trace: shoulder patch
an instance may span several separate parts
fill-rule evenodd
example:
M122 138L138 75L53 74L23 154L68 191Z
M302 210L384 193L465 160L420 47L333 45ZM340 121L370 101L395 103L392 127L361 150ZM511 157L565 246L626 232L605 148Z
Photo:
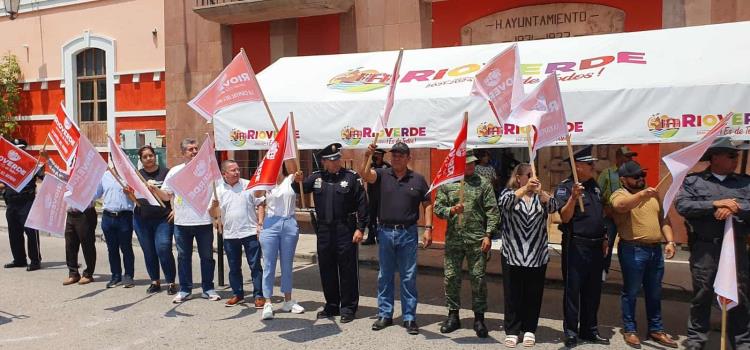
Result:
M569 190L565 187L561 187L563 186L557 188L555 196L563 196L567 195L568 191Z

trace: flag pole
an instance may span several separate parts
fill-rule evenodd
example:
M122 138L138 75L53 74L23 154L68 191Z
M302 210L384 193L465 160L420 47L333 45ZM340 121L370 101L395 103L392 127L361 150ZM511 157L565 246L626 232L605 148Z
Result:
M532 127L533 126L529 125L526 128L526 133L528 148L530 160L530 164L532 173L532 177L536 177L537 172L536 169L533 154L533 148L531 136L531 131Z
M296 157L295 158L295 163L298 171L302 170L301 169L300 160L300 156L297 141L297 133L295 121L293 112L290 112L290 117L291 125L293 133L293 145L295 152ZM302 181L298 182L300 191L300 198L302 209L306 209L305 195Z
M114 167L108 166L108 168L114 178L122 188L122 189L126 189L128 187L127 184L123 183L121 179L120 180L119 175ZM130 193L126 194L130 200L133 201L136 206L140 206L140 204L134 194ZM109 156L111 160L111 152Z
M147 181L140 173L136 168L135 172L139 178L146 186L146 187L152 194L159 203L161 207L166 207L161 198L159 198L158 194L154 193L154 191L149 188ZM111 150L110 153L110 159L112 159ZM111 135L107 134L108 137L111 138ZM114 144L119 147L116 143ZM156 157L156 154L153 155ZM114 143L114 138L113 141Z
M671 172L668 172L658 183L655 187L655 189L657 189L664 183L665 183L668 178L671 178Z
M460 182L459 193L459 204L463 204L464 203L465 191L465 181L463 177ZM465 111L464 114L463 123L468 125L468 111ZM463 212L459 213L458 220L458 224L461 225L463 220Z
M265 97L262 90L258 84L260 94L261 94L262 101L265 108L273 126L275 132L278 132L278 128L272 113ZM247 56L243 47L242 49L241 47L241 54L242 52L244 58L247 62L248 66L252 67ZM256 81L257 83L257 78Z
M574 156L571 141L571 136L569 132L566 139L566 140L569 157L570 164L575 184L579 184L578 176L575 164ZM584 208L582 199L580 196L578 199L579 208L581 212L584 212Z
M720 297L722 314L721 325L721 336L720 349L722 350L726 350L727 330L727 304L726 300L723 299L725 298Z

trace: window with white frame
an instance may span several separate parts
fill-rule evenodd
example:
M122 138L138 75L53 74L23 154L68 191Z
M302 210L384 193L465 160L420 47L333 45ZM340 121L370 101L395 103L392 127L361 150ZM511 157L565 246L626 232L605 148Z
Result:
M107 120L107 101L106 68L105 51L97 48L90 48L80 52L76 56L76 77L78 93L77 94L77 102L80 120L82 122L94 122Z

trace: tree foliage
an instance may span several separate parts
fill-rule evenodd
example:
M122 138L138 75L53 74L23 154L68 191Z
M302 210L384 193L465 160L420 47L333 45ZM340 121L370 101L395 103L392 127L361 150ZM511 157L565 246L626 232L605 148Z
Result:
M19 80L21 76L21 70L15 55L9 52L0 58L0 136L9 137L14 132L18 125L16 118L20 101L20 91Z

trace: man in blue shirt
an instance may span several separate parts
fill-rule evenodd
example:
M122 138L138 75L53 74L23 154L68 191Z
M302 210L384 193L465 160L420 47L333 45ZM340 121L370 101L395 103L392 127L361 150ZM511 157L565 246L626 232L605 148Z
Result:
M105 287L112 288L121 283L126 288L131 288L135 285L133 280L134 268L134 253L132 247L133 217L134 201L130 199L127 193L123 191L123 187L109 170L104 176L97 190L96 198L101 198L103 203L103 213L101 225L107 245L111 274L111 278ZM122 251L122 259L119 255ZM123 276L123 265L125 270Z

